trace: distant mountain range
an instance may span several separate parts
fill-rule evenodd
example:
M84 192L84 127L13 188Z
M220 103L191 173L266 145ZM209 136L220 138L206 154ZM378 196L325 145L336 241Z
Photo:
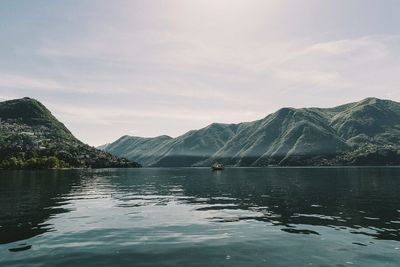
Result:
M30 98L24 98L8 101L0 102L0 168L46 168L77 167L82 168L89 167L94 168L117 167L139 167L140 165L135 162L120 158L85 144L75 138L67 128L53 116L49 110L39 102Z
M236 124L228 124L214 123L202 129L190 131L183 135L175 138L167 136L161 136L153 138L146 138L131 136L124 136L112 143L99 147L103 150L115 155L139 162L145 166L164 167L189 166L210 166L213 162L218 161L231 166L269 166L274 165L283 166L326 165L400 165L400 103L374 98L368 98L361 101L347 104L332 108L283 108L272 114L260 120Z

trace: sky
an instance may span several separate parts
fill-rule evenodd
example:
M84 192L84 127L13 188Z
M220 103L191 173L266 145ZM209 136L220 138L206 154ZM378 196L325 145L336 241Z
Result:
M151 137L165 134L175 137L193 129L199 129L213 122L232 123L261 119L282 107L329 107L370 97L376 97L400 101L400 1L394 0L201 0L146 0L138 1L112 0L59 0L1 0L0 5L0 101L28 96L40 101L82 141L95 146L114 141L123 135Z

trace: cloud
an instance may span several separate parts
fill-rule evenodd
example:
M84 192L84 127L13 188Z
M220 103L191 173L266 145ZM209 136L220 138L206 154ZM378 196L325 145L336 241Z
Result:
M308 86L320 90L332 89L335 90L346 89L347 93L354 93L359 95L363 95L363 91L374 91L378 90L376 82L380 83L380 86L388 88L390 87L395 88L396 80L392 72L400 67L398 63L393 62L393 59L399 56L399 51L396 47L400 44L398 36L385 35L383 36L366 36L359 38L347 39L324 42L318 42L301 46L299 49L289 52L276 67L273 72L275 73L276 77L298 88ZM372 76L375 82L371 83Z
M339 58L349 60L353 62L358 61L356 62L362 63L370 61L381 60L389 55L388 46L386 43L399 37L398 36L388 35L382 36L366 36L358 38L338 40L317 43L309 45L302 49L288 55L285 60L288 61L303 57L318 56L326 59L330 57L329 59Z
M131 130L130 129L129 133L135 135L138 131L135 129Z
M399 37L387 35L362 37L321 42L294 40L290 42L265 42L256 39L244 40L238 43L208 43L204 40L197 38L190 39L176 32L150 31L150 35L138 41L138 32L124 32L126 28L118 29L114 27L97 35L88 36L72 43L60 42L46 40L38 51L41 56L77 67L83 62L91 71L82 71L73 67L64 70L62 76L54 79L36 79L29 77L9 77L0 81L0 85L14 86L18 88L27 87L46 90L50 88L85 94L118 94L130 96L147 93L149 96L186 98L190 101L217 100L232 104L241 105L243 97L255 106L259 105L258 99L246 97L250 94L260 99L265 96L265 90L276 92L284 88L302 87L307 91L309 87L345 89L359 90L357 86L365 88L369 86L360 80L361 76L369 75L381 65L381 71L397 68L398 64L390 66L390 60L398 54L398 50L393 46L399 44ZM384 79L379 76L374 76L378 79Z
M224 114L223 112L216 112L213 110L204 110L182 107L150 107L147 109L131 107L131 108L126 107L122 108L114 107L109 107L106 109L99 107L85 107L74 104L67 105L65 104L50 104L47 105L56 116L69 123L79 123L100 125L109 126L119 124L130 124L135 120L139 120L154 119L168 121L185 121L183 120L198 121L204 123L218 121L230 121L233 116L249 116L250 119L255 114L248 113L244 114L239 110L230 110Z
M333 87L338 88L346 88L344 87L351 88L355 84L345 79L341 74L337 72L321 71L315 70L301 71L279 70L276 73L277 77L281 79L286 82L289 82L297 86L313 86L321 88Z
M40 79L23 75L13 74L5 74L0 73L0 87L11 88L29 89L52 90L59 90L63 88L58 82L52 80L44 79Z

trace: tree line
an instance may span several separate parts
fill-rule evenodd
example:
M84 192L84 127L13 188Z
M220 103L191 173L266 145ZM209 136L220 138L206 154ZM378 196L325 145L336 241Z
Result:
M21 158L12 157L6 160L0 161L0 168L3 169L51 169L68 168L70 164L68 164L54 156L44 156L42 157L33 157L27 160L19 159Z

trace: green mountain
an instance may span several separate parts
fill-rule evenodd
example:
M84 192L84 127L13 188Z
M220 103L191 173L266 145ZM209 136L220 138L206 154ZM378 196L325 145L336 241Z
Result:
M359 102L347 104L332 108L283 108L272 114L260 120L237 124L212 124L202 129L189 132L176 138L164 136L153 138L146 138L125 136L103 148L107 152L139 162L146 166L209 166L216 160L232 166L261 166L278 165L282 166L311 165L400 165L400 103L388 100L382 100L374 98L368 98Z
M85 144L76 139L66 127L54 117L46 107L36 100L29 98L25 98L0 102L0 168L48 168L71 167L90 167L94 168L113 167L139 167L139 164L118 157Z

